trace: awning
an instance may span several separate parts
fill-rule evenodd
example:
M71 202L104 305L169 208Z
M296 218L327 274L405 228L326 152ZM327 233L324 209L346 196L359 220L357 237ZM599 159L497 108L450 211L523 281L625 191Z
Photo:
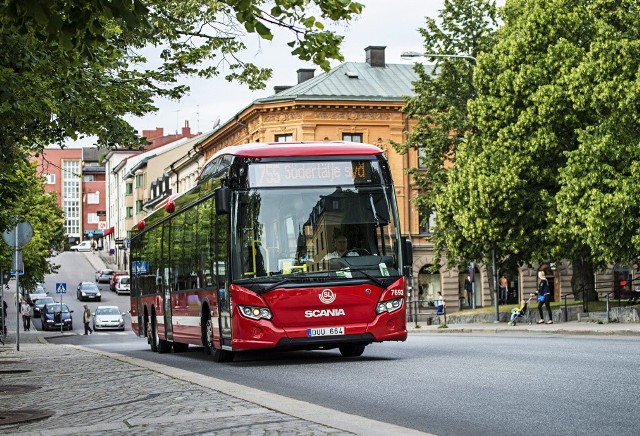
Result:
M111 234L114 233L114 227L109 227L109 228L105 230L103 235L106 236Z

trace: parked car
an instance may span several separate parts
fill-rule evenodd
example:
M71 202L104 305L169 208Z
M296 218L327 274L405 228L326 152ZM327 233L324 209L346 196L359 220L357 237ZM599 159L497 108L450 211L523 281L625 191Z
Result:
M46 330L62 327L72 331L73 328L71 311L66 304L56 303L51 304L45 304L41 311L42 330ZM56 315L60 317L57 319Z
M88 240L85 240L76 245L71 246L70 249L71 251L82 252L87 252L92 250L92 241Z
M93 330L106 329L114 329L125 330L124 319L125 312L121 312L118 306L98 306L93 314Z
M125 271L115 271L111 277L110 282L110 290L115 292L116 288L115 287L116 283L116 279L121 276L125 275L129 275L129 273Z
M123 294L130 294L130 276L128 275L122 275L117 277L115 287L115 291L118 295Z
M42 284L37 284L36 289L32 291L29 292L28 296L32 306L34 301L40 298L48 296L48 292L47 292Z
M46 296L48 297L42 297L38 298L34 301L33 310L33 315L35 316L39 316L41 312L43 307L47 304L51 304L55 303L54 299L51 297Z
M111 278L114 274L114 270L110 269L102 269L104 270L100 270L100 274L96 276L96 282L101 283L109 283Z
M86 300L90 300L101 301L101 293L99 287L95 283L91 282L81 282L77 288L77 299L81 301Z

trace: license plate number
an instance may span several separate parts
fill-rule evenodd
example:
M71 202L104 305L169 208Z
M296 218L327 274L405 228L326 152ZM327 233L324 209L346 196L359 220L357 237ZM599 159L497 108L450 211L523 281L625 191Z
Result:
M308 337L325 336L344 335L344 327L326 327L324 328L314 328L308 329Z

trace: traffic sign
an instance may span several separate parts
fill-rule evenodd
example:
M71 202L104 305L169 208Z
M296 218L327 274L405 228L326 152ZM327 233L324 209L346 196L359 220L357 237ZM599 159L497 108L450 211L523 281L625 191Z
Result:
M56 283L56 294L66 294L67 290L67 284L63 282L61 283Z
M3 238L7 245L11 246L15 248L21 248L25 245L32 239L33 235L33 228L29 222L24 221L18 223L14 229L3 232Z

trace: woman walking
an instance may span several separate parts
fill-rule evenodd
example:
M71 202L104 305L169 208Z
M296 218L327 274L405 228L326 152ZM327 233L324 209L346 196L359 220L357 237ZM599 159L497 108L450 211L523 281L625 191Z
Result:
M538 300L538 309L540 317L537 323L540 324L545 323L543 311L542 307L545 305L548 313L549 318L546 323L549 324L553 323L552 313L550 307L550 291L548 283L544 271L539 271L538 276L539 280L537 296Z

